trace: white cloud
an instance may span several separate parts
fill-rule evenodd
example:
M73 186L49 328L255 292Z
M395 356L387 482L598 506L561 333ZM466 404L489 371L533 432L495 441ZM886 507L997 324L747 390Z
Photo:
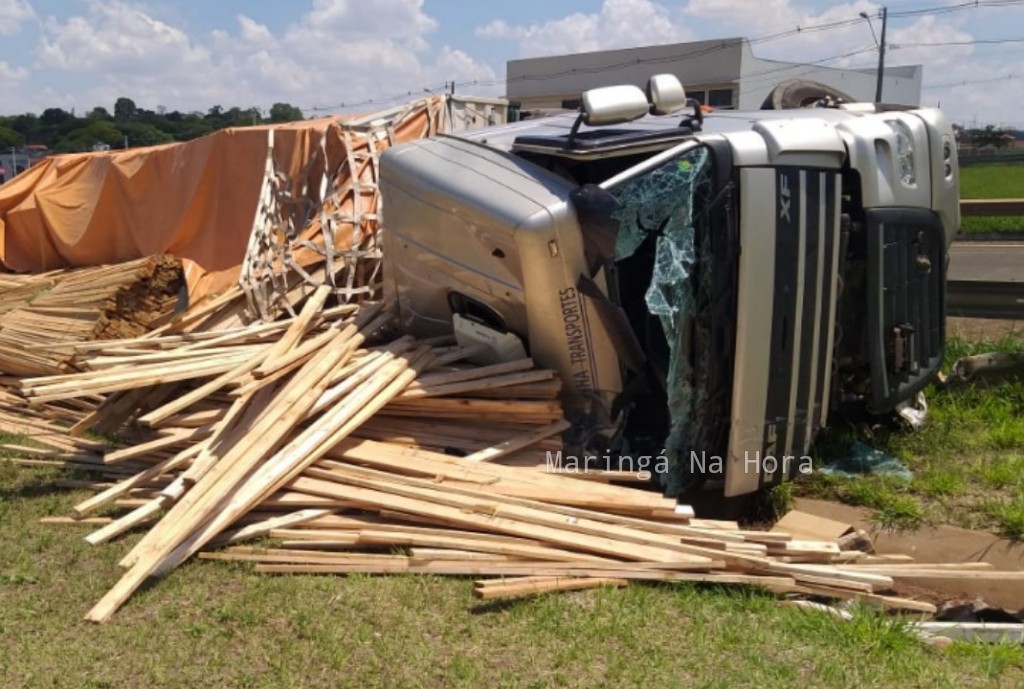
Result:
M32 7L27 0L0 0L0 35L16 35L20 30L22 25L35 17L35 13Z
M489 39L520 39L524 37L526 30L524 27L513 27L503 20L499 19L495 19L485 25L475 28L475 35L480 38Z
M159 72L171 69L181 70L209 64L210 55L204 48L195 45L183 31L151 17L142 11L116 0L105 2L89 0L89 17L72 17L64 24L52 17L45 19L39 50L40 61L43 66L62 70L116 72L125 70Z
M968 45L913 46L920 43L969 43L975 39L1007 34L1002 27L1020 25L1021 6L998 9L970 7L958 12L901 17L897 14L902 7L891 7L887 35L887 65L924 65L922 104L933 106L940 102L945 112L959 122L976 115L983 123L1016 120L1015 127L1024 126L1020 118L1020 93L1009 81L1004 84L976 84L972 82L1020 70L1014 59ZM866 21L858 16L862 12L870 16L877 36L881 26L878 15L882 2L861 0L832 5L820 13L809 9L809 0L761 0L758 5L756 31L751 32L750 3L746 0L688 0L683 11L685 15L708 22L722 31L744 33L750 38L816 25L836 23L841 25L818 31L804 31L800 34L753 45L753 51L760 57L794 61L815 61L863 49L860 54L845 59L829 60L827 65L838 67L872 67L877 59L876 45ZM961 86L930 89L929 85L946 85L958 82L968 82Z
M369 2L362 0L314 0L312 9L300 21L298 30L316 33L325 33L342 42L386 36L390 40L400 44L410 44L417 47L425 47L424 36L437 28L437 22L423 12L423 0L376 0Z
M0 61L0 84L9 84L20 83L29 77L29 71L25 68L21 66L13 66L5 61Z
M122 94L133 98L140 106L152 108L161 103L171 108L204 110L215 104L265 107L276 101L287 101L303 107L348 103L404 93L421 93L424 87L440 86L444 81L494 80L495 71L463 52L445 46L433 52L428 38L438 23L424 12L422 0L382 0L372 3L349 0L317 0L289 26L273 29L245 14L238 15L236 27L214 30L206 36L189 35L182 29L152 17L144 9L125 0L88 0L83 14L59 20L50 16L44 21L37 52L40 67L64 72L101 75L100 83L74 97L80 108L113 101Z
M238 19L240 30L240 36L242 40L248 43L260 46L267 47L276 44L276 40L269 28L265 25L260 23L245 15L239 15Z
M605 0L597 13L578 13L539 24L512 26L501 20L496 20L477 28L475 32L479 38L513 40L519 42L519 53L523 56L536 56L679 42L693 39L693 33L674 19L673 14L667 7L650 0Z
M205 110L214 105L265 106L280 100L305 108L358 102L401 94L417 94L451 80L481 84L459 90L498 93L502 88L483 86L504 73L504 64L489 65L475 54L459 48L451 27L440 27L423 0L308 0L292 3L294 19L283 25L262 24L256 9L237 15L231 24L202 32L188 29L182 20L151 12L152 0L79 0L44 18L25 0L0 0L0 34L13 34L39 21L35 60L5 54L0 66L0 109L12 112L56 106L84 111L98 104L112 109L115 98L128 95L143 107ZM883 0L843 0L831 6L820 0L683 0L601 0L592 11L559 15L559 3L550 3L549 20L530 23L510 21L514 9L494 7L493 20L475 28L476 37L491 44L489 55L507 51L508 57L544 55L743 35L752 37L837 21L840 27L754 44L756 56L791 61L816 61L863 49L863 54L825 64L870 68L876 59L875 44L860 11L874 16ZM1013 84L973 85L930 91L927 86L1020 72L1014 57L998 47L947 46L911 47L911 43L960 41L1007 35L1005 28L1019 25L1024 6L902 18L890 16L888 39L892 47L888 64L925 64L925 101L984 118L1020 120L1020 94Z
M964 62L974 51L973 45L916 46L912 44L925 43L944 43L951 44L972 42L973 36L958 26L947 22L940 21L937 16L924 16L906 28L894 28L886 39L893 47L891 55L902 64L926 64L928 69L937 75L962 70L975 73L976 67Z

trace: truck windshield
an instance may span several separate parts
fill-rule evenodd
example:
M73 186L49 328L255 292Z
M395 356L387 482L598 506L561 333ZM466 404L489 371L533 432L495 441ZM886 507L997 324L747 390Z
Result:
M649 389L617 405L627 409L626 436L630 445L655 445L666 450L670 466L690 464L679 461L706 440L708 399L717 392L708 384L709 358L714 356L711 337L712 273L712 234L708 211L713 193L712 165L707 148L691 144L637 166L600 185L613 199L605 195L598 211L604 216L598 224L614 235L614 258L610 263L614 296L625 313L644 353L643 370L633 372L634 385L626 385L627 390ZM667 488L673 492L675 480L681 479L679 470L669 472Z

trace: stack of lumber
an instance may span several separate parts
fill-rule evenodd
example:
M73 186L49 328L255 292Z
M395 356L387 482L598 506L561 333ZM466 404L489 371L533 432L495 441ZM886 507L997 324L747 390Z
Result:
M173 311L183 282L180 262L170 257L152 257L127 263L89 268L61 270L39 275L0 275L0 372L18 375L43 375L62 372L75 368L73 352L67 345L83 341L140 336Z
M122 559L126 573L87 614L89 621L106 622L147 580L164 575L192 557L251 562L258 571L273 574L421 573L475 577L475 596L485 599L649 581L678 581L757 586L785 595L864 600L897 609L934 613L934 605L890 593L899 578L937 572L944 576L1022 576L986 571L975 565L916 564L906 558L842 551L836 540L779 531L751 531L734 522L698 520L690 509L649 490L622 485L620 473L577 474L551 470L546 456L561 449L559 434L568 427L558 402L559 383L551 371L537 370L529 359L488 366L467 363L477 352L442 339L427 341L389 334L390 318L379 305L325 307L331 288L316 289L296 315L277 322L211 331L183 331L214 306L198 306L150 336L79 345L81 372L25 379L0 402L0 430L25 434L36 443L1 447L19 463L90 470L93 480L65 480L64 484L98 491L55 522L97 526L85 539L98 546L139 528L146 531ZM84 430L116 430L119 443L107 447L81 437ZM13 395L22 402L23 414L2 403Z

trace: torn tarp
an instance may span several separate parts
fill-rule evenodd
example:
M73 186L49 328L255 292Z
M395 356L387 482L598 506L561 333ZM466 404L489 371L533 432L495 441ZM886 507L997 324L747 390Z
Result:
M838 458L819 470L821 474L851 478L868 475L881 475L892 476L910 481L914 475L902 462L882 451L874 448L860 441L853 441L850 446L845 456Z

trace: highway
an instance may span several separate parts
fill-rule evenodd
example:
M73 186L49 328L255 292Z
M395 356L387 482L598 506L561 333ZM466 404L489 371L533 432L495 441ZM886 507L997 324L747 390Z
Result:
M948 280L979 280L1024 282L1024 241L971 242L957 241L952 244Z

